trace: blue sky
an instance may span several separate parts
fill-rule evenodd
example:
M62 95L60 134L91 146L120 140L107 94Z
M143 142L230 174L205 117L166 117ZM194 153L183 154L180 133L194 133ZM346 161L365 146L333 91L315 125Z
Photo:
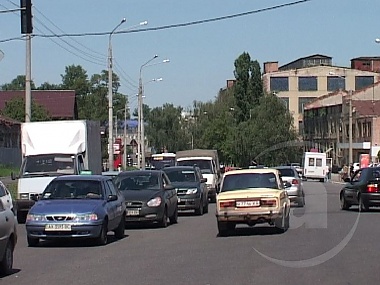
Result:
M333 57L333 64L339 66L350 66L350 59L361 56L380 56L380 44L375 44L375 39L380 37L380 26L379 22L380 0L312 0L307 2L291 6L229 19L196 25L153 31L112 35L112 42L115 65L114 71L122 78L120 92L128 95L133 109L137 106L136 97L140 66L156 54L160 56L153 62L160 62L166 58L170 59L170 63L151 66L143 69L143 82L162 77L164 81L145 83L145 103L152 107L160 106L164 103L172 103L186 108L191 106L193 101L206 101L213 100L220 89L225 87L227 79L233 79L234 60L243 52L247 52L262 65L267 61L279 61L280 66L298 58L318 53ZM149 24L141 28L152 28L209 19L253 11L295 1L291 0L99 0L32 0L34 7L34 34L51 34L47 27L57 34L67 33L71 34L105 32L110 32L124 17L128 20L118 30L124 30L146 20ZM108 35L100 36L66 37L62 40L34 37L32 43L32 78L37 86L44 82L61 83L61 78L66 66L73 64L82 66L89 76L107 68ZM4 53L4 57L0 62L0 84L8 83L19 74L25 74L25 43L20 40L0 42L0 50ZM0 13L0 41L20 36L20 13ZM13 9L19 4L19 0L0 0L0 10Z

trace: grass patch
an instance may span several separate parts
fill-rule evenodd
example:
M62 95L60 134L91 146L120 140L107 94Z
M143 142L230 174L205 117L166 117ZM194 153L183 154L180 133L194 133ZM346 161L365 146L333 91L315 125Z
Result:
M14 167L3 165L0 164L0 177L3 177L10 176L12 172L18 173L19 169Z

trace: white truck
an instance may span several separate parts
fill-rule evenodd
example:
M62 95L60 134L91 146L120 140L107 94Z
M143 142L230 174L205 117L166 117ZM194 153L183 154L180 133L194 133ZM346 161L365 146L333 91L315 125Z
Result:
M102 158L101 149L100 126L99 122L80 120L69 120L65 121L54 121L32 122L21 123L21 138L22 164L18 175L12 174L12 179L18 179L18 196L15 202L16 206L18 221L24 223L28 211L38 198L50 181L56 177L62 175L87 173L98 174L102 174Z
M176 152L176 165L181 166L192 166L196 165L199 167L204 178L208 178L206 184L208 188L208 196L212 203L216 201L216 195L220 189L221 175L220 165L219 162L217 150L197 149L190 150L180 151Z
M303 156L303 176L306 180L309 179L317 179L321 181L323 183L328 172L328 165L326 164L327 158L327 157L326 153L312 152L305 152Z

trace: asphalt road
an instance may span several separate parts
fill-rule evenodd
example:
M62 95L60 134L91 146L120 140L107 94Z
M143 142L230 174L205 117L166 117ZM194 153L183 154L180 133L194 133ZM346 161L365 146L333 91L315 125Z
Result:
M342 185L327 183L305 182L306 200L306 208L292 208L291 228L283 234L278 234L270 226L238 227L236 233L231 236L223 238L217 236L215 205L211 205L209 213L201 217L181 214L178 224L172 225L165 229L146 227L127 229L125 238L118 241L111 237L111 242L104 247L89 246L84 242L43 242L38 248L27 248L24 225L19 225L19 242L15 251L14 274L3 278L2 284L53 284L58 285L79 284L187 284L191 285L274 284L378 284L380 280L379 261L380 243L379 210L360 214L354 209L344 212L339 210L338 192ZM271 261L267 258L277 259Z

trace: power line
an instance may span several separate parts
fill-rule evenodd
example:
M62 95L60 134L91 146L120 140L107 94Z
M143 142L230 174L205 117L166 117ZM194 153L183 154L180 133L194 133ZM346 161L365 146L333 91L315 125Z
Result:
M155 27L149 28L128 30L124 31L117 31L113 34L120 34L135 33L151 31L155 31L176 28L189 26L202 24L240 17L265 12L278 9L292 6L312 1L313 0L298 0L300 1L295 1L269 7L250 11L235 14L213 18L176 24ZM91 33L83 33L61 34L51 34L53 35L36 34L33 36L37 37L46 38L69 37L97 36L102 36L111 34L109 32L95 32ZM5 41L9 41L9 39L4 40L0 40L0 43Z

